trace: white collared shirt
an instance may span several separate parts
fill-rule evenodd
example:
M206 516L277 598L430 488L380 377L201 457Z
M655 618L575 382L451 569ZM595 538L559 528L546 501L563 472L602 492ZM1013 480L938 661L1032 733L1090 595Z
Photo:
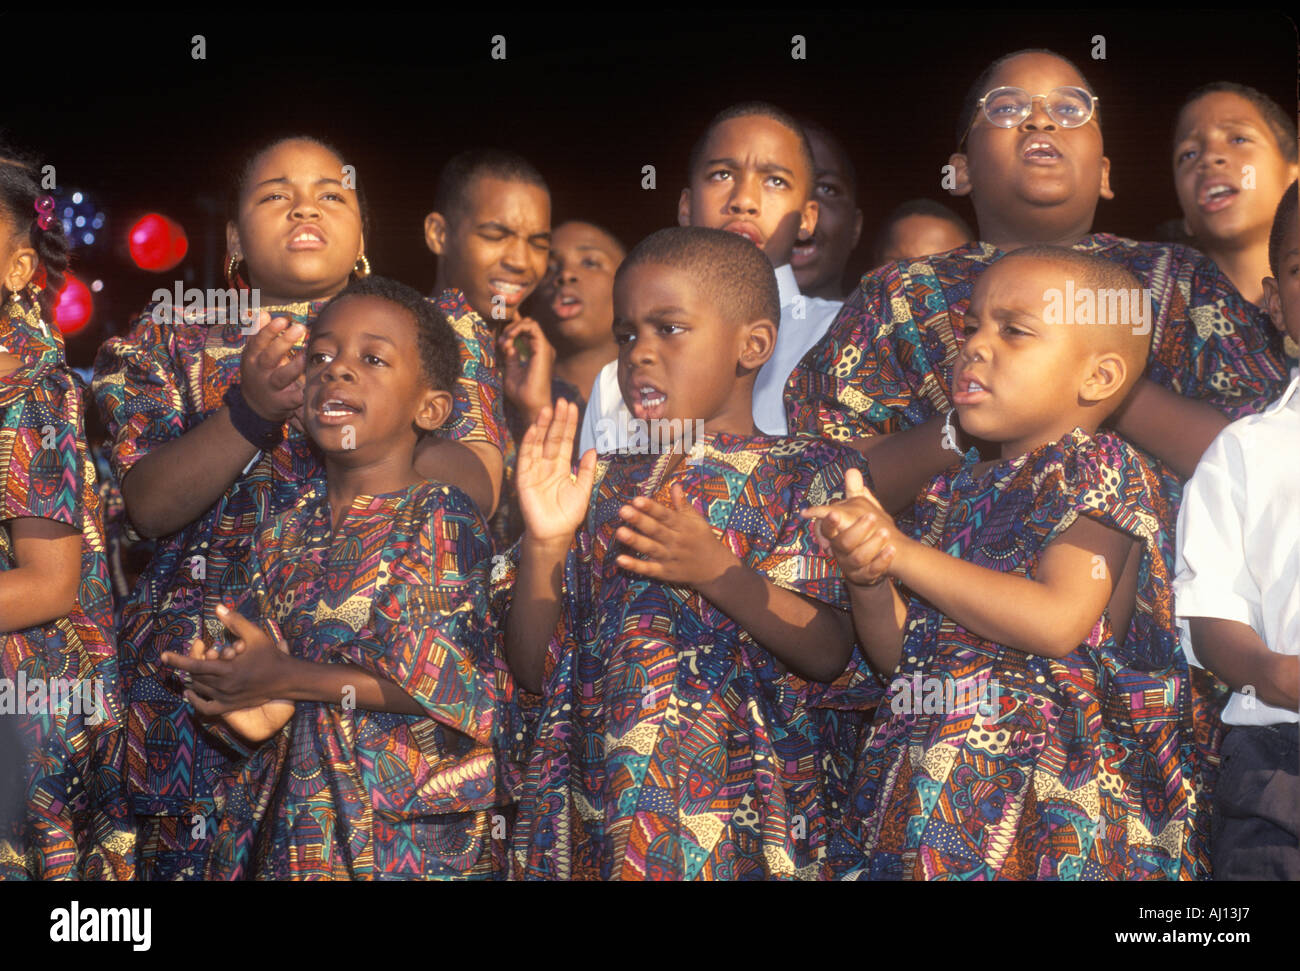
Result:
M1250 626L1273 652L1286 655L1300 654L1300 461L1300 372L1297 368L1285 393L1263 413L1242 418L1224 429L1206 451L1184 491L1177 529L1178 551L1174 594L1181 639L1189 662L1204 667L1194 654L1186 617L1229 619ZM1300 713L1264 703L1250 692L1234 691L1222 718L1229 725L1262 725L1299 722Z
M784 402L785 386L798 363L826 332L842 307L842 302L802 296L791 265L785 264L775 269L781 312L776 345L772 356L759 371L755 383L752 409L754 422L761 432L771 435L788 435L788 425ZM580 434L580 453L594 447L601 452L616 450L629 440L632 416L621 395L617 379L617 360L604 367L593 384Z

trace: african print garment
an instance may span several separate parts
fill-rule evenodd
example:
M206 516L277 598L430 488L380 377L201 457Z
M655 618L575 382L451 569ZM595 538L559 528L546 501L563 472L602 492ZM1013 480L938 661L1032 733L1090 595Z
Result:
M512 852L519 877L538 879L705 879L818 878L824 876L827 839L819 728L810 711L818 690L779 666L752 637L695 591L635 576L616 565L618 509L638 494L666 503L676 482L739 558L773 583L807 597L844 608L847 594L836 562L819 549L799 509L841 496L844 470L860 460L850 449L816 440L709 435L670 473L671 455L623 455L602 459L585 526L579 530L565 566L563 610L545 662L544 699L519 806ZM507 583L510 570L503 556L494 569L494 585Z
M1140 557L1134 613L1125 633L1114 631L1107 611L1078 649L1060 660L1040 657L984 640L901 587L908 608L901 663L891 678L891 694L859 752L852 807L831 848L835 872L868 879L1193 879L1207 875L1202 803L1190 768L1195 741L1190 698L1172 615L1172 588L1158 533L1167 517L1154 476L1141 457L1119 437L1103 432L1094 438L1077 429L1059 441L982 470L970 462L936 478L914 506L913 538L980 567L1032 578L1047 546L1082 515L1134 537Z
M124 717L113 645L113 614L93 469L84 440L82 388L65 363L62 335L40 322L38 309L25 300L20 309L10 300L0 317L0 340L23 364L0 380L0 583L17 564L11 528L14 518L41 518L64 524L82 532L81 577L75 604L67 616L23 630L9 630L0 616L0 879L129 879L133 877L135 836L122 776L125 748Z
M122 676L129 707L127 776L135 813L141 817L140 874L143 879L199 878L210 842L213 785L232 755L197 730L177 674L159 661L162 650L179 650L203 632L219 636L222 628L213 611L219 602L235 602L248 587L248 554L257 529L294 503L307 480L323 471L305 435L288 423L284 440L271 451L260 453L210 510L180 530L156 541L154 554L122 611L119 639ZM144 455L191 430L223 407L223 394L239 377L240 356L248 337L237 319L228 319L225 307L184 309L158 304L147 308L124 336L110 339L100 349L95 366L94 394L113 443L111 460L121 482ZM441 434L462 441L485 440L499 445L505 436L491 335L457 291L447 291L435 301L459 337L463 372L454 393L453 413ZM309 326L326 300L266 309L273 315Z
M952 382L964 316L978 274L1005 254L991 244L975 242L931 258L888 264L865 276L826 335L794 370L786 388L786 403L791 434L815 434L842 441L903 430L950 411ZM1261 310L1242 298L1212 260L1184 246L1138 242L1100 233L1083 238L1072 248L1121 263L1149 290L1156 307L1152 317L1152 347L1146 377L1184 396L1205 400L1233 420L1263 410L1283 389L1289 377L1278 335ZM1217 775L1223 727L1219 717L1228 695L1227 687L1202 669L1190 670L1180 661L1192 686L1198 734L1200 786L1208 795ZM1182 480L1158 459L1142 453L1156 474L1171 518L1162 521L1163 554L1172 570L1177 509L1181 498Z
M300 700L287 727L258 748L217 791L222 818L209 873L215 878L340 879L491 878L503 871L506 849L508 793L500 778L494 738L498 700L508 701L511 682L487 611L487 568L492 549L483 521L470 500L457 489L428 481L385 496L356 498L335 535L324 480L316 479L291 509L261 530L256 545L257 570L241 611L287 638L292 655L317 663L354 665L398 685L426 710L423 717Z

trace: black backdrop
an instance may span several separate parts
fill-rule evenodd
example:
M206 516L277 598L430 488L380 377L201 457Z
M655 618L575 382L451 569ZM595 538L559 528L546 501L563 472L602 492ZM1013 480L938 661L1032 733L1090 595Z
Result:
M200 287L219 285L224 240L221 207L243 147L267 135L296 132L316 134L340 146L369 195L376 226L368 250L375 270L429 290L435 268L421 236L438 168L452 153L477 144L513 147L535 161L552 185L555 218L583 217L605 223L630 242L673 220L689 145L712 114L733 101L761 98L812 116L840 134L859 169L866 230L851 270L862 270L874 226L896 202L919 195L947 201L973 221L968 203L949 199L938 186L962 95L982 66L1000 54L1029 46L1055 49L1078 63L1102 98L1105 139L1117 198L1099 208L1096 229L1152 239L1159 223L1179 215L1171 177L1170 127L1185 92L1210 80L1230 79L1260 88L1295 113L1297 31L1277 12L959 12L923 8L890 14L840 11L671 11L640 5L609 12L386 12L355 5L346 10L61 13L0 15L10 81L0 122L10 137L56 165L61 192L79 187L108 214L107 240L78 253L74 270L104 281L91 327L69 345L72 364L88 364L96 346L142 307L152 290L181 278ZM180 269L149 274L129 263L122 240L133 217L146 210L164 211L187 227L192 249ZM642 165L656 165L658 189L642 190ZM790 57L795 33L806 38L806 60ZM206 60L192 59L193 35L205 36ZM506 37L506 59L489 56L496 34ZM1094 35L1105 37L1106 60L1092 59Z

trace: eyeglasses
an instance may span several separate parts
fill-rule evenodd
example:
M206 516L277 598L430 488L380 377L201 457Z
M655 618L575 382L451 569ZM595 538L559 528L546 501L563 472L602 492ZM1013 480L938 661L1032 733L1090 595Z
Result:
M1087 124L1093 118L1099 98L1076 86L1060 86L1045 94L1032 95L1018 87L1005 86L990 90L977 104L991 125L1007 129L1018 127L1032 113L1034 100L1043 99L1046 114L1061 128L1077 128ZM965 142L978 116L974 114L959 144L959 150Z

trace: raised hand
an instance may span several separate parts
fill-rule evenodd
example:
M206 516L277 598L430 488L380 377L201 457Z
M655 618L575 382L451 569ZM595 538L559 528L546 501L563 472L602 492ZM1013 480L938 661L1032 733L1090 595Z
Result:
M520 317L506 327L497 341L502 355L503 390L507 398L519 408L530 422L535 421L541 410L550 403L552 374L556 353L537 322L533 318ZM521 354L521 345L528 350Z
M306 334L306 328L283 317L266 321L267 314L263 312L259 328L246 343L241 354L241 390L245 401L256 414L270 421L283 422L289 420L304 402L304 353L294 351L296 343Z
M577 474L573 474L570 458L577 429L578 406L561 398L554 406L543 407L536 420L528 429L519 447L515 482L527 537L535 542L568 544L586 514L594 481L596 454L592 449L583 455Z
M803 518L812 520L819 544L836 556L848 582L862 586L874 586L887 576L900 548L906 539L898 530L893 520L866 487L858 469L849 469L845 476L845 499L839 502L809 508L801 511Z
M635 497L631 503L620 508L619 514L626 524L616 530L615 538L642 556L622 554L617 557L617 565L632 572L668 583L702 590L741 562L720 540L706 519L686 499L679 485L674 484L670 490L671 508L643 496Z

